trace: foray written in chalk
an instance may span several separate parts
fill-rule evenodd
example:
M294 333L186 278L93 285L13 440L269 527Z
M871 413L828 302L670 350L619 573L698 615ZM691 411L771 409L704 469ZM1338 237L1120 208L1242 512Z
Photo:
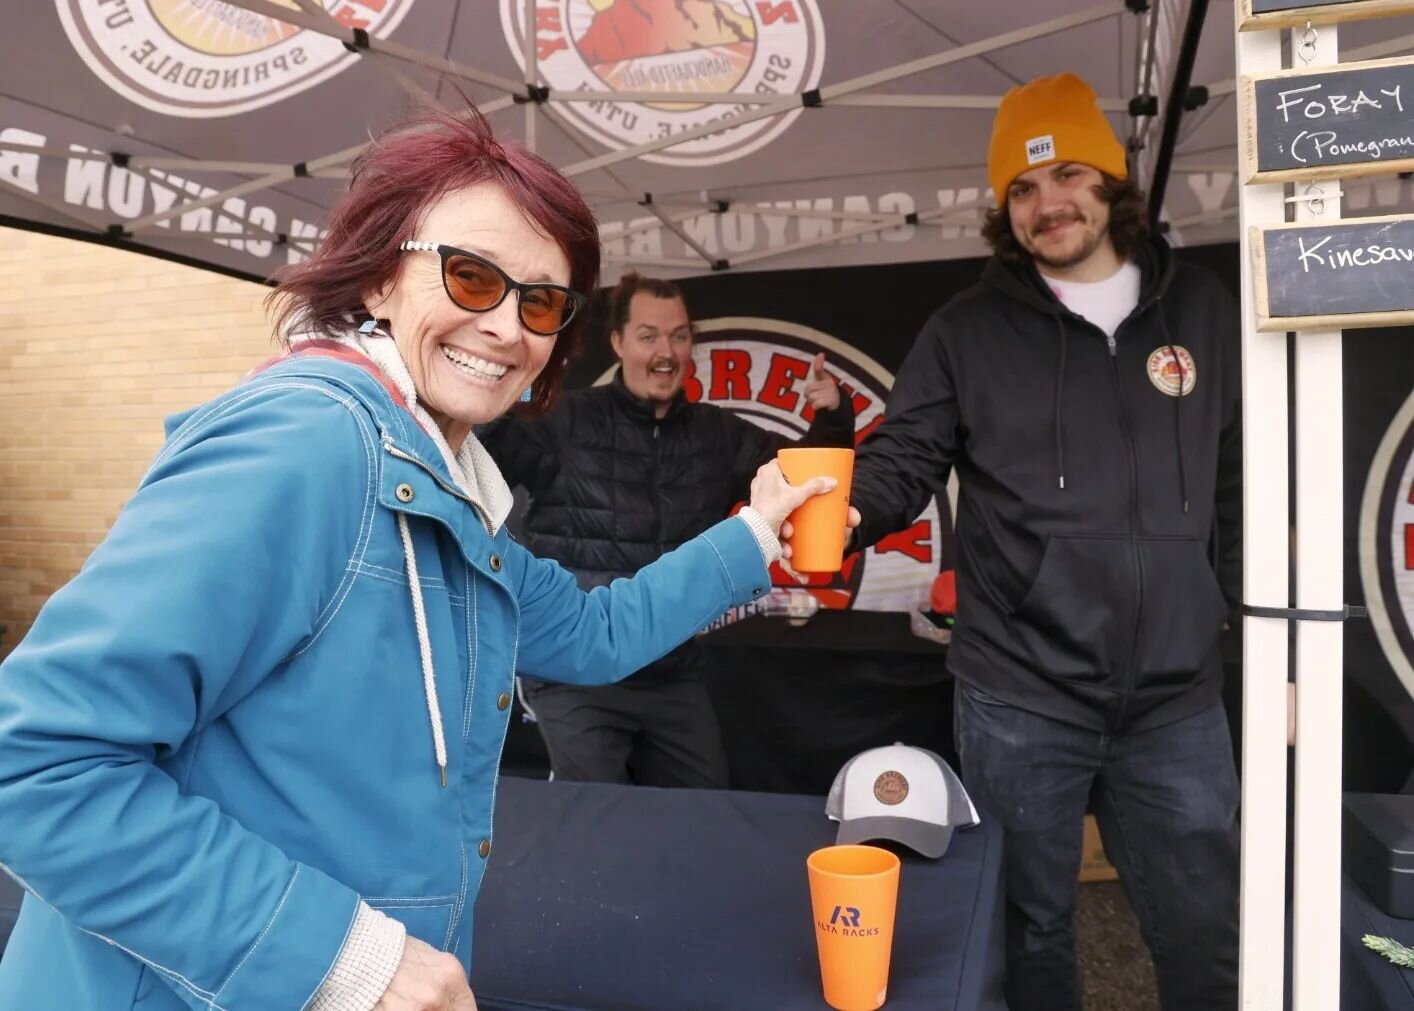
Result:
M1311 93L1324 92L1325 84L1314 84L1279 92L1277 109L1285 123L1306 120L1334 119L1344 115L1359 120L1362 110L1404 112L1401 84L1390 89L1379 89L1373 99L1362 88L1355 95L1330 93L1316 95ZM1414 134L1409 134L1341 143L1337 129L1303 130L1291 141L1291 157L1302 164L1334 157L1347 157L1351 155L1366 155L1372 159L1381 159L1387 150L1402 152L1414 147Z

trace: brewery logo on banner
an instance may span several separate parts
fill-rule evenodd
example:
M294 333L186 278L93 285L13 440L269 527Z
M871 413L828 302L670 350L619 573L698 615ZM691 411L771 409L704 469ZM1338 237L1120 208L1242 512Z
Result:
M60 19L74 48L95 74L118 93L148 110L175 116L197 118L229 115L260 108L296 94L336 74L360 58L344 46L343 39L323 35L219 0L55 0ZM383 37L399 24L414 0L323 0L321 7L350 33L357 28Z
M558 103L557 111L586 134L612 149L631 147L716 122L723 129L643 156L644 160L673 165L708 165L729 161L759 149L786 130L802 110L798 109L733 127L731 121L757 107L693 102L694 92L743 92L757 94L766 102L813 88L819 83L824 57L823 26L814 0L541 0L534 5L534 25L527 25L524 0L501 0L501 20L509 48L524 71L526 35L532 34L539 77L553 90L662 94L662 101L603 101Z
M1388 429L1377 450L1366 485L1361 509L1359 557L1366 603L1381 646L1406 690L1414 697L1414 393L1410 394Z
M729 410L767 430L797 438L804 435L814 416L802 392L818 352L826 353L827 369L840 382L842 395L851 396L855 409L857 442L881 422L893 375L860 349L821 331L786 321L754 317L725 317L696 321L692 371L683 384L689 401L710 403ZM930 588L944 561L952 559L953 524L947 495L936 497L909 528L886 536L870 548L847 555L840 573L809 575L805 587L824 607L884 611L911 611L927 604ZM776 565L771 569L775 586L798 589L802 585ZM599 378L598 383L610 381L617 365Z

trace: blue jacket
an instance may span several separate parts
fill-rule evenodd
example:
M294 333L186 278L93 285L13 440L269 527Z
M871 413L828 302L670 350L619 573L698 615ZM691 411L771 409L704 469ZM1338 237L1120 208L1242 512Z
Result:
M492 843L494 793L515 671L582 685L611 682L647 664L723 612L763 593L770 584L757 542L739 518L723 522L630 578L585 594L561 566L532 556L501 529L493 535L451 478L436 446L375 375L347 362L296 355L170 424L168 441L110 533L74 580L54 595L0 673L0 860L29 892L0 969L0 1008L170 1011L184 1007L260 1011L304 1008L341 950L360 898L404 922L410 933L470 963L472 906ZM448 781L444 788L434 756L432 721L444 727ZM424 693L423 642L430 646L435 698ZM426 635L418 636L413 596L419 583ZM407 548L417 567L410 586Z

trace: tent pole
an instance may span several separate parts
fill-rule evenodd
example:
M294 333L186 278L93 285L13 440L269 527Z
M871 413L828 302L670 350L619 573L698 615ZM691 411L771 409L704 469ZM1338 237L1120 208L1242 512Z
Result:
M922 94L867 94L840 95L823 103L821 107L903 108L995 110L1001 104L1002 95ZM664 101L664 95L659 92L583 90L572 91L552 90L548 94L548 101L560 103L614 102L629 103L651 103ZM691 94L693 104L758 106L763 104L762 95L742 92L703 92ZM1102 110L1109 112L1127 112L1129 102L1121 98L1100 98L1096 102Z
M1192 77L1194 63L1208 7L1208 0L1191 0L1183 37L1181 41L1173 79L1167 98L1162 134L1149 191L1151 225L1157 226L1161 216L1169 176Z
M522 11L524 22L522 41L522 54L526 80L526 97L524 118L525 146L532 153L538 152L537 124L540 99L546 92L539 90L538 52L536 41L536 0L524 0Z

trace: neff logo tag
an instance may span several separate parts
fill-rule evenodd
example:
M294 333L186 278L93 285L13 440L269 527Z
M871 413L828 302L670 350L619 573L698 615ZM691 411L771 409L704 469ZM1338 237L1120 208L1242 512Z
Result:
M1027 140L1026 145L1028 164L1035 165L1041 162L1052 160L1055 156L1055 148L1052 134Z

